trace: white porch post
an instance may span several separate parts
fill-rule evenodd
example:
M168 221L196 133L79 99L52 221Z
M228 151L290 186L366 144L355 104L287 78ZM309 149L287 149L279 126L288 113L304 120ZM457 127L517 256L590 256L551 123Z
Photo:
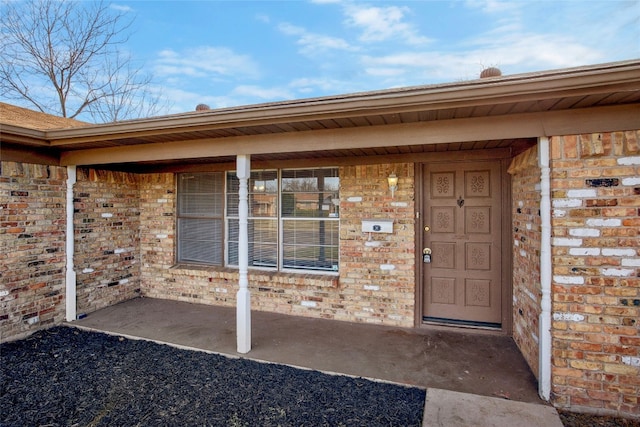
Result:
M237 353L248 353L251 349L251 310L250 293L248 287L248 181L250 177L251 168L249 155L237 155L237 176L239 180L239 206L238 204L239 226L238 260L239 266L239 289L237 293Z
M65 231L66 243L65 247L66 255L66 293L65 297L66 303L66 320L71 321L76 320L77 315L76 296L76 276L74 262L74 224L73 220L74 216L74 186L76 182L76 165L71 166L67 166L66 197L66 233Z
M541 227L540 271L541 293L541 311L539 317L539 396L546 401L550 400L551 386L551 303L551 286L552 268L551 245L551 216L550 181L549 139L541 136L538 140L539 164L541 171L541 196L540 205Z

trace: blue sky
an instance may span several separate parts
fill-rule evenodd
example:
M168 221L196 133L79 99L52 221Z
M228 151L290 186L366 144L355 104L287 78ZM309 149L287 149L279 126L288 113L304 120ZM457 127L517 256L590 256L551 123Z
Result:
M302 1L134 1L118 0L111 6L135 18L132 36L126 46L135 61L153 74L155 85L171 103L166 113L192 111L199 102L215 108L435 83L462 81L476 78L485 66L498 66L505 75L640 58L640 1L510 1L488 0L446 1L354 1L328 0Z

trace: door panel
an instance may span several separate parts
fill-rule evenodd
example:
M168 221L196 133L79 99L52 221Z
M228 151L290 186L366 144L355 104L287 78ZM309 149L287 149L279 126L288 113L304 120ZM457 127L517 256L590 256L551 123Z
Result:
M423 166L423 174L425 194L423 200L424 223L423 240L425 247L431 250L430 263L424 263L422 282L423 291L422 311L423 319L495 326L500 326L502 317L501 246L502 231L500 161L495 161L482 162L427 164Z

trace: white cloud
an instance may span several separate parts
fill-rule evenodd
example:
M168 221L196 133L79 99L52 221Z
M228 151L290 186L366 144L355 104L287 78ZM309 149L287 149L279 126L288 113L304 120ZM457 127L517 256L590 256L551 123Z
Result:
M335 78L325 77L317 77L315 78L309 77L295 79L289 83L289 86L298 93L305 95L311 93L337 93L351 90L349 85L342 81Z
M191 90L179 89L181 88L163 86L162 91L166 98L172 100L171 105L168 110L168 114L174 114L195 111L197 104L205 104L209 106L213 109L218 109L247 104L247 99L241 96L225 95L217 95L213 96Z
M524 2L520 2L503 0L468 0L465 2L469 8L479 9L486 13L501 13L512 12L520 8L520 6L524 4Z
M458 56L452 54L437 52L401 52L378 57L368 56L362 57L362 62L367 75L388 78L386 85L400 85L422 83L427 84L442 81L450 81L468 74L468 67L474 63L462 55Z
M271 20L269 16L265 14L259 14L255 16L255 19L260 22L267 24L271 22Z
M166 99L170 99L172 102L168 112L169 114L182 113L191 111L195 111L195 107L199 104L203 103L213 107L218 105L217 97L206 96L202 94L182 89L169 85L163 85L161 90Z
M402 68L398 68L388 67L389 68L381 67L375 68L368 68L364 70L368 75L380 77L391 77L400 76L406 72Z
M531 20L535 22L537 14L542 12L535 3L525 10L521 5L490 0L469 2L467 4L480 9L484 12L498 14L499 20L493 20L493 26L488 30L456 43L448 50L399 50L379 56L371 54L360 57L362 67L368 76L379 79L378 83L389 86L444 82L473 79L477 78L482 69L489 66L498 66L505 75L529 71L570 67L607 61L607 49L586 43L590 39L583 34L580 26L570 25L571 31L565 31L565 26L557 26L557 22L566 22L565 18L575 11L572 4L569 8L547 18L545 27L531 27L527 22ZM600 30L588 24L585 29L590 32ZM581 16L579 22L588 22L585 16ZM543 10L548 14L548 9Z
M169 114L173 114L194 111L198 104L205 104L209 106L213 109L217 109L252 104L259 102L268 102L295 98L295 93L289 89L280 87L266 88L255 85L239 85L230 89L229 93L225 94L212 95L206 93L207 89L203 87L198 89L183 89L173 85L166 85L161 88L164 97L172 101L168 111Z
M268 10L269 16L258 10L253 16L255 28L279 31L288 42L286 46L270 46L271 55L245 55L226 47L202 46L189 49L165 49L153 63L154 72L167 86L184 89L170 94L175 111L192 111L199 102L218 108L276 100L323 96L396 87L476 79L484 67L497 66L506 75L530 71L569 67L640 56L640 44L637 1L617 2L593 1L586 8L583 2L557 2L478 0L451 3L444 7L437 3L423 2L384 3L331 0L310 0L314 5L296 18L283 18L277 9ZM305 57L287 58L291 46ZM437 37L442 43L434 44L425 35ZM602 22L616 22L616 25L602 25ZM630 46L637 53L629 57ZM260 43L255 43L257 49L265 49ZM278 37L268 39L276 44ZM432 26L434 19L443 20ZM278 19L292 19L286 23ZM256 64L257 58L265 65Z
M250 98L257 98L265 100L288 99L293 98L293 94L289 90L281 88L264 88L253 85L239 85L232 90L232 95L241 96L246 96Z
M257 78L259 74L258 67L249 56L237 54L228 48L209 46L200 46L180 52L170 49L166 49L160 52L155 62L155 74L165 77L173 75L195 77L208 77L213 79L222 77L241 78Z
M360 36L360 40L367 43L377 42L395 39L399 39L407 43L417 45L432 42L429 38L420 35L417 29L412 25L405 21L405 14L410 13L410 9L406 7L391 6L385 7L376 7L354 3L345 5L344 11L347 16L346 23L349 26L359 28L362 32Z
M361 62L366 73L371 76L387 78L387 84L414 84L415 81L426 84L437 82L476 79L483 68L493 65L501 68L504 74L513 74L528 70L539 70L569 67L597 62L602 59L600 52L572 40L567 36L515 33L507 37L497 39L490 37L480 37L466 45L463 50L447 52L443 51L406 51L380 56L361 56Z
M612 60L617 56L615 52L621 52L620 43L629 46L629 42L620 38L629 31L622 31L625 25L635 29L636 45L640 47L640 32L637 28L639 10L636 2L628 2L620 1L612 2L592 1L587 7L584 3L568 1L554 3L529 1L521 2L490 0L468 0L465 4L490 16L494 28L467 41L466 45L482 52L485 56L490 55L499 59L502 63L523 66L527 69L541 69L561 67L568 67ZM616 22L616 26L602 25L602 22Z
M518 33L508 36L503 36L499 42L483 39L476 40L480 48L471 53L479 60L492 61L507 65L512 65L529 69L538 69L561 68L588 64L598 62L601 58L602 53L579 42L574 40L569 36L526 33Z
M110 4L109 7L112 9L122 12L132 12L133 10L134 9L129 6L125 5L114 4Z
M287 23L282 23L278 25L278 29L284 34L297 37L297 44L301 46L300 52L306 55L316 55L319 51L336 50L353 50L353 47L349 45L349 43L343 39L314 33L308 31L304 28Z

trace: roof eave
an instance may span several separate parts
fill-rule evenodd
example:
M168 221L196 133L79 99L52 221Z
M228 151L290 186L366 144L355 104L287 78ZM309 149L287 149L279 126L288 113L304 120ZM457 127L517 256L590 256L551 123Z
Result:
M159 117L78 128L47 131L46 135L53 145L80 142L89 138L96 140L127 138L142 134L147 135L234 126L246 126L328 118L346 117L383 112L410 110L417 107L435 110L448 107L482 105L526 98L541 100L555 96L600 93L612 90L637 90L640 86L640 60L629 61L581 68L532 73L441 85L396 89L339 96L297 100L188 113L172 116Z
M0 128L0 142L5 143L11 143L24 145L41 146L48 146L50 145L46 138L46 131L39 130L8 124L2 124Z

